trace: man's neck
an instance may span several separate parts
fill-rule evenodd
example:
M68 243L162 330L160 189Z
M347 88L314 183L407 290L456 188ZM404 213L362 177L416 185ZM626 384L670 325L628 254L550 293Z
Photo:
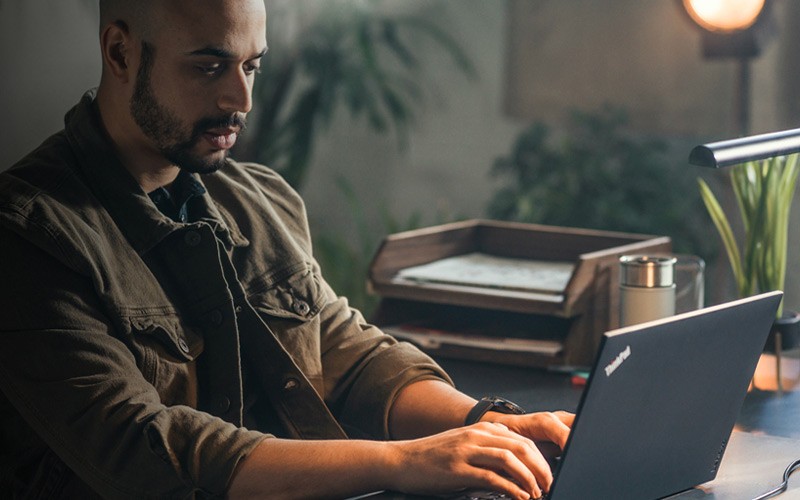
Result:
M171 166L167 169L163 169L156 172L149 171L145 172L138 176L133 175L145 193L149 193L158 188L159 187L164 187L168 189L176 179L180 171L178 167Z

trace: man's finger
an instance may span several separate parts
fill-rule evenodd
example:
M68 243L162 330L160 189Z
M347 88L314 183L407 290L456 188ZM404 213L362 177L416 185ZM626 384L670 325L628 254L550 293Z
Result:
M542 493L541 487L538 483L535 476L528 466L524 463L510 450L503 448L482 448L479 455L475 456L471 462L472 466L484 470L479 474L487 483L487 487L517 496L523 491L534 498L540 497Z
M514 457L515 461L510 462L515 469L504 469L518 481L530 482L530 473L534 478L536 484L548 491L553 479L552 471L548 462L534 442L511 431L505 431L508 437L502 436L495 438L486 444L506 451Z

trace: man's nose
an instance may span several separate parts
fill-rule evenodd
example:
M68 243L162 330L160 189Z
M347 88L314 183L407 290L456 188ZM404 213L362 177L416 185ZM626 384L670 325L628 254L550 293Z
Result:
M222 91L217 104L222 111L233 113L233 112L248 113L252 107L252 80L244 70L240 69L237 71L232 71L228 76L223 85Z

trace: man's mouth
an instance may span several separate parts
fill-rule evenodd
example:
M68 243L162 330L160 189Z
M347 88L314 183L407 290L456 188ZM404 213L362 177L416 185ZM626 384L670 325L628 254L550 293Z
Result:
M215 149L226 150L232 148L236 141L239 129L213 129L206 131L203 135L207 142L211 144Z

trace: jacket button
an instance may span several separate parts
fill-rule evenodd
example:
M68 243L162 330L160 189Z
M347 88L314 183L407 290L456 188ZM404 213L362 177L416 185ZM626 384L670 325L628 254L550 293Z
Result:
M209 320L212 325L216 327L218 327L222 324L223 320L223 315L221 311L217 309L214 309L209 315Z
M287 392L292 391L299 387L299 381L297 378L293 377L287 377L284 381L283 389Z
M184 241L188 246L193 247L197 246L201 241L201 235L196 231L188 231L184 236Z
M181 350L183 352L187 355L190 351L189 347L185 340L183 338L179 338L178 343Z
M221 413L225 413L230 409L231 403L230 399L224 396L220 396L217 402L217 405L218 409Z
M310 306L306 302L301 300L296 300L298 301L293 302L292 307L293 310L296 314L304 316L308 314L310 310Z

